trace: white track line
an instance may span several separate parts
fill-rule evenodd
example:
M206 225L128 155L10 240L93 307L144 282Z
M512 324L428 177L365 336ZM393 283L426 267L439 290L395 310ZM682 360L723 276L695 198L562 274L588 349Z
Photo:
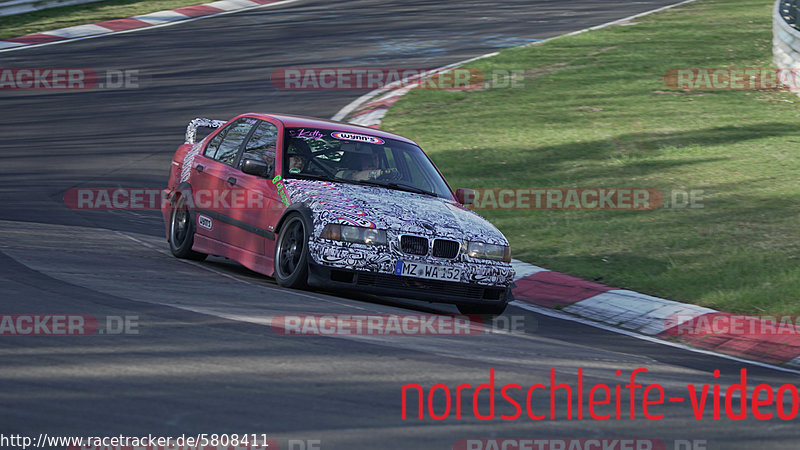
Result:
M526 47L543 44L552 40L567 36L571 36L594 30L600 29L626 22L641 17L676 7L696 1L694 0L685 0L680 2L623 18L595 26L540 40L520 47ZM397 86L399 83L395 82L388 85L365 94L344 107L330 119L339 122L351 112L374 97ZM481 59L497 55L500 52L493 52L458 62L435 69L431 72L436 72L457 67Z
M387 85L381 88L376 89L360 97L347 105L334 115L331 120L339 121L346 117L351 112L364 103L376 96L399 87L403 84L403 80L398 80ZM447 65L430 71L430 73L438 73L438 72L454 68L464 64L484 58L498 55L498 52L491 52L483 55Z

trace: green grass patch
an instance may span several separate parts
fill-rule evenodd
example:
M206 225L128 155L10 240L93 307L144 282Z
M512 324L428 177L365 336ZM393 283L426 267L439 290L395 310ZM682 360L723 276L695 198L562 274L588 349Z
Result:
M487 74L494 69L525 71L524 88L499 88L470 92L414 90L394 105L383 122L383 128L416 140L429 153L454 187L492 188L638 187L658 189L668 194L674 190L703 190L702 208L660 209L646 211L502 210L478 211L501 229L511 242L513 256L528 262L614 286L737 313L800 313L800 123L799 98L785 91L677 91L669 88L662 79L670 68L772 67L772 0L700 0L694 3L638 19L635 24L598 30L527 47L503 50L498 56L468 65Z
M0 39L6 39L19 36L78 25L90 24L103 21L123 18L176 8L204 3L200 0L111 0L86 4L53 8L39 11L4 17L0 17Z

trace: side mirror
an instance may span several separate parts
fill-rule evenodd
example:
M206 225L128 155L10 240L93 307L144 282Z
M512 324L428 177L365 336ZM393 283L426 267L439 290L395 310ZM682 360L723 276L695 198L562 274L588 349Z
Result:
M473 205L475 196L475 191L472 189L460 188L456 190L455 196L458 202L465 206Z
M268 167L265 162L252 159L244 159L241 164L241 168L242 172L252 175L262 177L267 177L268 173Z

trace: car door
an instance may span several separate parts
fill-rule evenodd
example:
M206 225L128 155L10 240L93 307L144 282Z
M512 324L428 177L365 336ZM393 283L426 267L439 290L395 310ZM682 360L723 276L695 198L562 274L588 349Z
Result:
M218 133L209 143L202 157L196 158L193 179L203 180L198 184L192 183L195 203L197 210L197 223L196 232L222 242L242 248L243 242L247 241L246 236L247 232L232 218L237 205L231 200L240 196L241 188L237 187L236 171L234 167L242 147L258 119L244 117L236 120Z
M246 225L247 234L241 236L237 246L272 258L275 238L273 229L286 207L282 202L277 189L271 180L275 174L276 154L282 129L279 123L259 119L242 147L241 153L236 162L236 168L231 168L230 177L235 178L235 186L239 189L237 201L238 207L231 210L231 218ZM267 172L259 176L245 173L240 169L247 158L267 163Z
M192 189L192 203L196 213L196 233L220 240L220 229L214 227L214 221L212 217L215 211L213 194L217 190L218 182L219 162L214 159L222 141L233 125L233 123L217 131L206 145L202 152L195 157L192 162L190 182Z

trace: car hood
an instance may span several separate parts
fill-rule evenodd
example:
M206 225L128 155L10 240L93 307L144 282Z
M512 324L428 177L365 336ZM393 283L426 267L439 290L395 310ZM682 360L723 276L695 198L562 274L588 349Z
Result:
M303 204L310 208L313 215L315 233L319 233L326 223L340 223L388 230L396 234L412 234L430 237L447 237L458 240L462 239L500 245L508 245L507 240L490 222L454 201L427 195L375 186L360 185L313 180L293 179L284 179L284 184L292 204Z

